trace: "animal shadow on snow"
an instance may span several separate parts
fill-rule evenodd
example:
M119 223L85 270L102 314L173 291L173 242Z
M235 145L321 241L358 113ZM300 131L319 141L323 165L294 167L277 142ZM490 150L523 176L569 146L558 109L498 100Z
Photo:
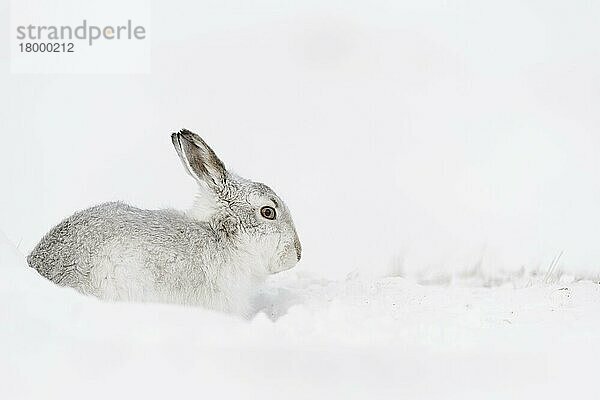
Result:
M271 321L276 321L281 317L287 314L288 310L295 305L302 304L304 301L303 297L297 291L284 288L272 288L263 289L253 300L253 310L249 318L254 318L257 314L264 313Z

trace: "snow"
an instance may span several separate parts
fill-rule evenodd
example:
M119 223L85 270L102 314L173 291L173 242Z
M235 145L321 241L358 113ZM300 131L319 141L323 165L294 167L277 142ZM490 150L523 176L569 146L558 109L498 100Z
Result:
M195 308L155 304L104 303L71 290L54 286L25 265L23 257L5 240L1 240L0 291L0 398L12 399L47 398L160 398L182 396L230 398L475 398L559 398L563 397L594 398L600 327L600 285L592 281L568 279L552 284L526 277L495 287L426 286L398 276L372 280L353 275L338 281L311 278L299 268L272 278L257 299L257 313L251 321Z

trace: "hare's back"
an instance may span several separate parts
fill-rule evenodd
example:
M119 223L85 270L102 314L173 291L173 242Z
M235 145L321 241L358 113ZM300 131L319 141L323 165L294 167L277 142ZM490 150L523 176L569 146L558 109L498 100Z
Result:
M74 214L55 226L40 242L28 257L29 264L41 274L59 285L76 287L83 291L93 292L96 288L85 289L88 285L96 286L93 279L118 273L131 274L142 273L154 276L161 273L156 270L159 266L174 260L180 260L188 254L187 250L206 240L209 233L203 224L190 219L183 214L173 210L144 210L119 202L111 202L92 207Z

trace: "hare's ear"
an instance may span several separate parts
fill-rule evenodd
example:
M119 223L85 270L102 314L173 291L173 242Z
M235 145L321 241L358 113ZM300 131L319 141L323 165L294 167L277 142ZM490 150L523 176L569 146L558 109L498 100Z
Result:
M214 189L219 188L223 186L226 178L226 170L224 165L211 148L197 135L183 128L182 130L171 135L172 142L184 166L190 175L200 183L205 183Z

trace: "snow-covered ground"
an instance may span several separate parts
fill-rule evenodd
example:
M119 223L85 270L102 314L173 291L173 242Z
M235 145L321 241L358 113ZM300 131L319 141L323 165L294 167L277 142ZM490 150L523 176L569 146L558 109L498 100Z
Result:
M162 398L193 397L242 398L454 398L458 399L569 398L595 398L600 334L600 285L595 282L564 277L557 282L523 276L495 287L451 286L422 286L409 279L397 277L366 281L355 275L341 281L317 280L303 274L301 266L270 281L257 300L257 314L251 321L194 308L152 304L104 303L49 283L27 267L21 254L5 240L0 241L0 288L0 399Z

